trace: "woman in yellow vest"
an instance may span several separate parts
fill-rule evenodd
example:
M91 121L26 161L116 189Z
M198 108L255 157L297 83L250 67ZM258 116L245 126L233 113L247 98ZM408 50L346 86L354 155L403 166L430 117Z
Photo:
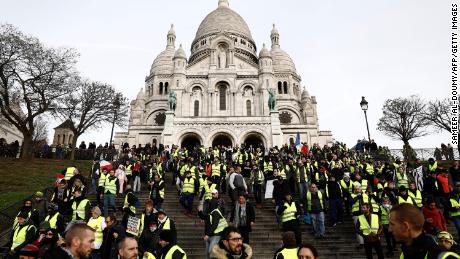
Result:
M282 240L283 246L275 252L275 259L287 259L292 258L296 259L297 257L298 251L298 247L296 243L296 240L294 232L290 231L282 233Z
M26 245L31 243L34 241L36 233L36 229L34 225L33 226L29 220L28 222L28 213L22 212L17 215L17 221L18 223L13 230L12 240L11 241L12 245L10 249L10 254L15 255Z
M100 209L97 206L93 208L91 212L92 216L88 222L87 225L91 227L95 231L95 235L94 248L93 253L100 254L99 250L102 244L103 240L103 230L107 227L105 219L101 214L102 214Z

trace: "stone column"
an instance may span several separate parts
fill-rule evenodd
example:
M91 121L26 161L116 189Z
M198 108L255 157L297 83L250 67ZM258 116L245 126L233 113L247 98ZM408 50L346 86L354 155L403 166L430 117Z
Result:
M172 144L177 144L172 142L174 142L173 137L174 126L173 128L174 120L174 111L169 110L165 112L166 116L165 122L164 126L164 129L161 136L162 142L165 146L166 145L172 146Z
M276 146L281 147L283 144L283 134L281 130L279 116L279 112L276 110L272 111L270 111L271 123L271 124L272 146Z

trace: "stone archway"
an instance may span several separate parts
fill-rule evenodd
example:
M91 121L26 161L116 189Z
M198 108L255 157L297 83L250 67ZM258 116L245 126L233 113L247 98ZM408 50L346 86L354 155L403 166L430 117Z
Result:
M181 142L181 147L183 147L189 150L193 150L195 147L199 147L201 145L201 141L199 136L196 134L192 133L188 133L183 136Z
M248 147L252 145L253 148L262 147L260 148L264 147L264 138L261 134L257 133L249 133L244 140L244 143L245 147Z
M231 147L233 146L233 142L231 137L228 134L224 133L220 133L216 134L212 141L212 147L220 145L222 146Z

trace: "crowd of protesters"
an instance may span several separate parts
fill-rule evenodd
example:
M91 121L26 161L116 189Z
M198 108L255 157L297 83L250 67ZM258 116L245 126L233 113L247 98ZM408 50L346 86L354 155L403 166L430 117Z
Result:
M78 259L68 246L74 244L68 233L84 222L90 227L75 232L92 234L94 246L89 252L93 258L125 258L130 246L133 254L146 258L186 258L186 253L176 241L179 230L163 208L164 199L177 201L178 206L183 206L186 217L199 217L203 223L206 258L253 258L253 252L250 244L252 228L257 221L256 208L262 208L266 197L270 198L275 206L273 221L278 222L282 234L283 246L275 253L274 258L318 258L316 250L304 242L300 225L304 222L312 225L314 237L320 239L327 237L328 230L344 222L345 217L352 218L356 233L356 249L362 249L368 258L372 258L372 249L376 250L378 258L391 257L401 243L401 258L434 258L444 251L445 258L458 258L456 242L445 226L451 220L460 233L460 168L458 162L443 168L432 158L426 165L418 161L402 162L389 156L372 156L366 149L375 145L349 149L345 144L337 143L331 146L288 145L270 148L248 146L234 147L217 146L208 148L201 146L189 148L174 146L135 146L123 145L121 156L107 168L95 160L89 174L84 176L77 168L69 167L63 173L63 179L57 182L53 195L45 204L27 200L13 225L11 256L17 256L32 243L39 248L40 258L51 258L62 250ZM177 196L165 197L165 184L173 184L177 189ZM149 190L149 201L141 205L137 196L141 190ZM117 198L124 202L121 210L115 206ZM386 238L386 253L382 249L381 238ZM92 205L88 199L92 195L97 199ZM230 202L226 205L225 195Z

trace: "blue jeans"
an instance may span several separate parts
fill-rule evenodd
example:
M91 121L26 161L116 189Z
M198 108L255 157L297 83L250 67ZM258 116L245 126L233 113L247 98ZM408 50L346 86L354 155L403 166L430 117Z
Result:
M210 255L214 246L218 244L220 240L220 236L218 235L216 236L209 236L208 240L206 242L206 258L210 258Z
M115 195L110 193L106 193L105 195L104 193L104 216L108 216L109 205L110 207L111 205L115 212L116 210L116 205L115 200L116 202L116 197Z
M298 182L299 192L299 196L301 201L304 201L306 199L306 195L308 191L308 183L306 182L300 182L299 184Z
M324 212L319 212L321 213L312 213L311 215L315 236L323 236L325 235L325 231L324 218L325 220Z

